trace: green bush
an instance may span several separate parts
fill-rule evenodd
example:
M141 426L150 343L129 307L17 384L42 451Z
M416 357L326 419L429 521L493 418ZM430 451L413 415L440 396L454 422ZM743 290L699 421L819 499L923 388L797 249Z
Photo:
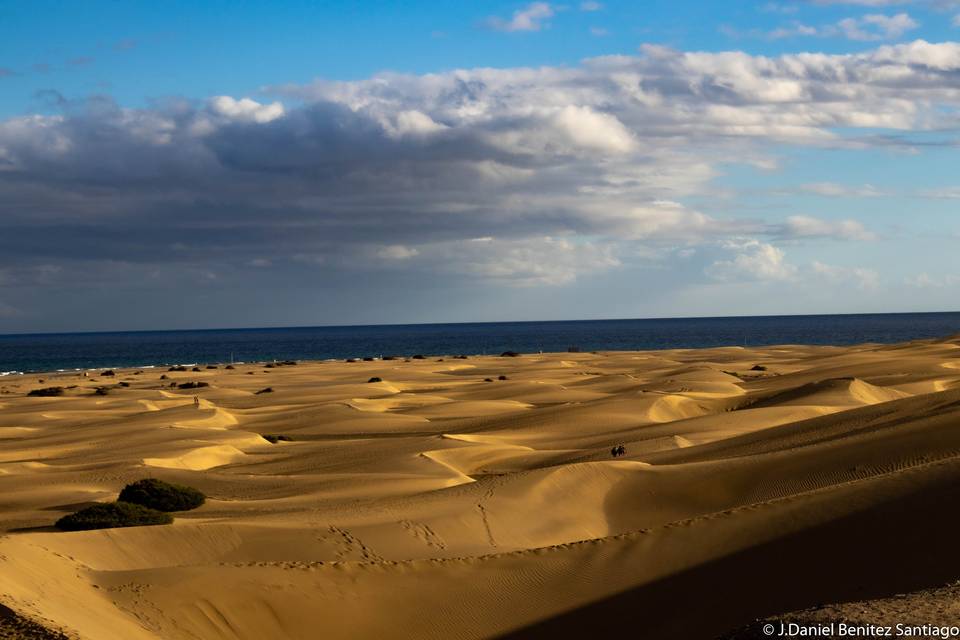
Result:
M197 382L191 382L181 383L177 385L178 388L183 389L191 389L209 387L209 383L201 381Z
M382 382L382 378L381 377L373 376L375 377L371 377L368 381L368 383L375 383Z
M294 441L292 437L284 435L272 434L265 434L261 436L266 440L272 444L276 444L278 442L289 442Z
M167 513L139 505L122 502L105 504L96 504L61 518L56 522L55 527L65 531L76 531L109 528L169 524L173 522L173 517Z
M49 397L62 396L64 393L64 387L54 386L56 387L51 387L36 389L29 391L27 395L33 397Z
M194 509L204 504L205 498L203 493L191 487L169 483L153 478L146 478L128 485L121 491L118 500L146 507L164 512L184 511Z

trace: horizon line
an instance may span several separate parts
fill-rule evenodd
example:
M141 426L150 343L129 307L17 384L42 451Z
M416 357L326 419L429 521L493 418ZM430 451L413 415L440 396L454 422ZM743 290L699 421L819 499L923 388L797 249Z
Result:
M951 311L914 311L878 312L819 313L736 315L694 316L672 316L631 318L627 317L613 318L591 318L544 320L461 321L455 322L426 322L312 325L300 325L189 328L181 329L141 329L27 332L0 333L0 338L36 336L124 334L153 333L179 333L233 331L289 330L298 329L328 329L417 326L481 325L590 322L645 321L672 320L697 320L806 317L923 315L944 314L960 314L958 310Z

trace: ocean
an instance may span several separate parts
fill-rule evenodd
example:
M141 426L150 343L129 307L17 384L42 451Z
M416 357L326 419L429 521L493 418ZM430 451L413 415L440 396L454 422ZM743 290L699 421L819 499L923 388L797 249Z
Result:
M312 360L415 355L497 354L509 350L520 352L562 352L573 346L583 351L695 348L736 345L747 346L789 344L846 345L871 342L890 343L960 334L960 312L924 313L735 317L437 324L125 332L0 335L0 374L114 367L283 360Z

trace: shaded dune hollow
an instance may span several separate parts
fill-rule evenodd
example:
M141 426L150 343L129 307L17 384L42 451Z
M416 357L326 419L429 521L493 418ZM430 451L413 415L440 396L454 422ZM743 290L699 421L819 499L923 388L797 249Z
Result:
M118 370L108 393L95 393L104 382L70 373L5 377L0 424L0 637L140 640L370 638L545 638L613 635L670 640L755 637L757 625L773 619L829 621L833 615L879 624L902 615L931 624L958 624L960 612L953 583L960 578L960 557L955 553L960 497L960 371L956 340L839 348L805 346L553 354L300 363L280 368L249 364L200 371ZM147 476L191 486L207 494L203 507L175 515L174 524L67 532L52 527L59 517L95 503L113 501L126 484ZM51 385L64 386L63 395L35 398L29 391Z

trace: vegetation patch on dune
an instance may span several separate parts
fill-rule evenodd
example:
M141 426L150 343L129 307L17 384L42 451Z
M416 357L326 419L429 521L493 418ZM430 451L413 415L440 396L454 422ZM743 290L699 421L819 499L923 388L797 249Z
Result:
M169 524L173 522L173 517L167 513L140 505L124 502L92 505L74 513L60 518L54 526L65 531L75 531L125 527Z
M183 389L193 389L197 388L210 387L209 383L201 381L199 382L191 382L181 383L177 385L178 388Z
M118 499L120 501L139 505L162 512L171 512L192 510L203 505L205 501L205 495L200 491L188 486L170 483L154 478L147 478L127 485L121 492Z
M70 636L57 629L51 629L18 614L10 608L0 604L0 639L5 640L71 640Z
M51 397L62 396L65 391L63 387L56 386L54 387L49 387L30 390L27 395L33 397Z

